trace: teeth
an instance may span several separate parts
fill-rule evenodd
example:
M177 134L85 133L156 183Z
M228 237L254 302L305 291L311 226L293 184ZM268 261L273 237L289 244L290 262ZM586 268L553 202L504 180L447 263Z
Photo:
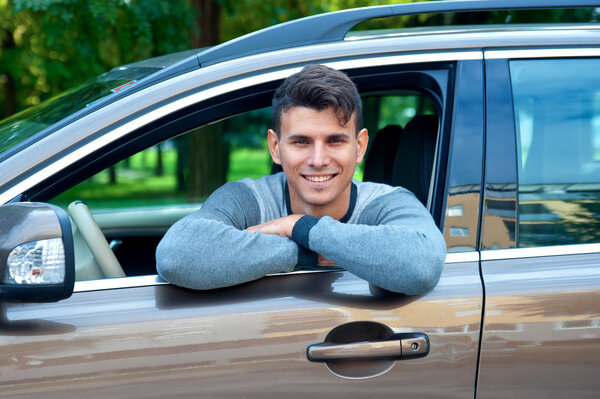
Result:
M309 181L316 182L322 182L330 180L333 177L330 175L328 176L306 176L306 177Z

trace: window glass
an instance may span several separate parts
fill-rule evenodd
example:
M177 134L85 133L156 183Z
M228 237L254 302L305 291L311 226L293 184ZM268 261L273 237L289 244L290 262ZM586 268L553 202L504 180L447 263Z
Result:
M191 203L201 203L216 189L227 181L233 181L248 177L257 178L270 173L271 162L266 143L266 132L270 126L271 108L267 107L238 115L197 129L142 151L110 167L54 198L51 202L66 208L71 201L83 200L90 209L107 209Z
M157 71L159 69L153 68L120 67L103 74L79 86L37 105L22 111L0 122L0 154L46 128L74 113L117 91L125 85L139 80Z
M600 59L549 59L545 60L517 60L510 63L516 122L519 183L519 245L523 247L598 242L600 238L600 76Z
M393 186L401 186L413 192L425 206L430 207L432 173L435 157L440 118L437 114L435 103L426 95L413 91L398 91L392 95L380 95L374 94L363 100L364 125L369 131L370 139L366 157L362 167L363 176L365 181L389 184Z

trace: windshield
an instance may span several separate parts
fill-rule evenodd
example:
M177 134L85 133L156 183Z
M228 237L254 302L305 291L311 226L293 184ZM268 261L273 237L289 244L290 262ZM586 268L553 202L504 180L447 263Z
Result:
M128 67L119 67L99 76L75 88L54 97L38 105L31 107L12 116L0 122L0 153L5 151L28 138L79 110L116 91L125 85L141 79L159 70L152 68Z

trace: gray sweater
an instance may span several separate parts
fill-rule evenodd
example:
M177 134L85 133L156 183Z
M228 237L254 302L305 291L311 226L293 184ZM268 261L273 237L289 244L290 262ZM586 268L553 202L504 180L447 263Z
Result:
M156 253L158 273L166 280L176 285L194 289L211 289L239 284L260 278L270 273L289 272L299 267L317 265L318 253L356 275L384 289L405 294L423 294L437 285L444 263L446 248L442 235L428 212L413 194L402 188L373 183L352 181L350 205L347 214L339 221L327 216L323 217L303 216L293 228L292 239L270 234L247 232L246 228L291 214L287 183L283 172L256 180L248 179L227 183L212 194L198 211L183 218L172 226L159 244Z

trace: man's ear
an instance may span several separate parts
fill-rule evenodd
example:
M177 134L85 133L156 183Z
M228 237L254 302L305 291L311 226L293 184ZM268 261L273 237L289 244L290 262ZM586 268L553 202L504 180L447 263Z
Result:
M276 132L274 130L270 129L268 131L268 145L270 154L274 163L278 165L281 165L281 160L279 154L279 139Z
M364 157L368 144L369 138L367 129L363 128L364 129L360 130L357 136L357 155L356 164L357 164L361 163Z

